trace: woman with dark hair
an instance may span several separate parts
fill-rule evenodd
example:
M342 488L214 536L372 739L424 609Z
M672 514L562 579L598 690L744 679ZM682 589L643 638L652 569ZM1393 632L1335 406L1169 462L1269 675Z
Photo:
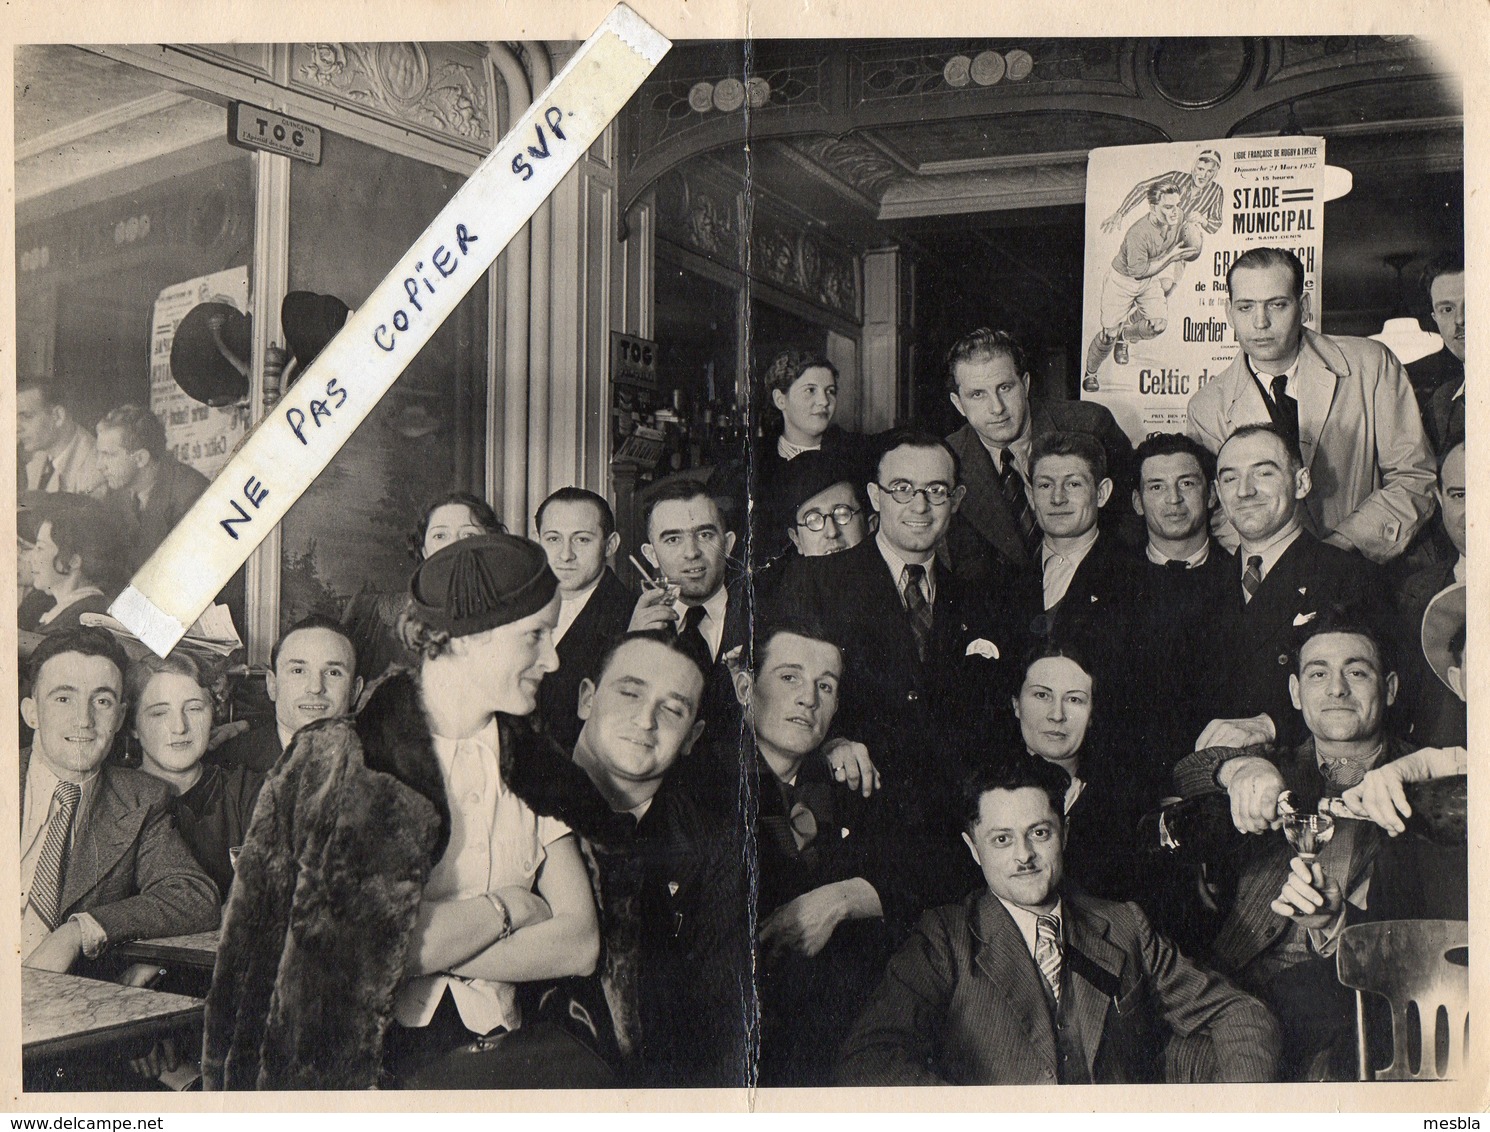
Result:
M394 592L363 591L350 600L340 620L354 646L359 674L367 686L392 667L416 667L419 659L405 647L396 627L407 602L407 591L401 590ZM506 533L506 529L490 505L469 492L453 491L439 498L426 507L417 525L408 535L406 541L410 558L416 565L457 540L486 534Z
M1115 757L1117 752L1102 745L1092 729L1095 695L1092 665L1079 646L1044 640L1027 655L1022 683L1011 703L1026 752L1062 768L1070 778L1065 800L1067 824L1066 864L1068 873L1090 893L1113 899L1127 898L1134 886L1134 864L1141 807L1134 778Z
M109 605L126 582L130 550L128 532L119 516L103 502L79 496L60 497L43 507L37 534L28 556L33 587L54 599L52 606L40 615L36 631L46 634L79 627L82 613L107 613Z
M743 465L721 469L711 484L711 493L733 498L737 515L744 515L747 493L751 502L753 550L752 557L760 566L790 549L785 532L775 520L780 511L780 497L791 462L804 453L817 452L842 470L842 478L862 489L867 480L862 439L832 424L838 401L838 372L834 364L818 351L792 347L776 355L762 377L774 412L764 412L764 440L752 448L748 486Z
M126 676L126 696L131 708L135 734L142 747L142 770L166 782L176 794L173 806L182 837L201 867L211 876L225 902L234 876L232 856L243 845L264 775L240 765L220 766L203 762L225 679L220 673L197 655L178 650L163 659L149 652L132 663Z

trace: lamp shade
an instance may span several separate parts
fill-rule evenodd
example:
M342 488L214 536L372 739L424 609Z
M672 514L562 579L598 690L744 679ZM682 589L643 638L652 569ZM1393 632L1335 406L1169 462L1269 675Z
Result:
M1428 356L1444 348L1442 338L1436 333L1424 331L1416 317L1389 318L1380 333L1370 335L1371 339L1386 345L1397 357L1402 364L1406 365Z

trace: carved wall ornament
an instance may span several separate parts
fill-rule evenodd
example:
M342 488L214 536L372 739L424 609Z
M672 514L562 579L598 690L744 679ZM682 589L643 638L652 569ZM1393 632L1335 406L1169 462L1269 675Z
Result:
M492 129L487 85L479 61L442 44L392 43L315 43L296 46L295 82L316 88L319 94L379 115L399 123L476 142L490 142Z

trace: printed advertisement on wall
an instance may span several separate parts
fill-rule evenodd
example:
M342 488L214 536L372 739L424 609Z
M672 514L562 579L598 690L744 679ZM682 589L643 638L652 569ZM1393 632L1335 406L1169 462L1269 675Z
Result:
M246 264L175 284L161 291L154 303L151 328L150 408L164 423L169 449L181 463L190 465L210 479L216 476L245 432L247 414L236 407L214 408L194 400L173 380L170 362L177 326L193 308L202 303L222 303L244 312L248 306L249 274Z
M1293 251L1303 263L1306 325L1318 329L1325 201L1348 191L1349 175L1326 166L1323 138L1292 136L1102 148L1091 151L1088 167L1084 290L1082 398L1105 404L1135 443L1151 433L1184 431L1189 396L1227 368L1237 352L1236 338L1227 320L1226 271L1249 248L1272 245Z

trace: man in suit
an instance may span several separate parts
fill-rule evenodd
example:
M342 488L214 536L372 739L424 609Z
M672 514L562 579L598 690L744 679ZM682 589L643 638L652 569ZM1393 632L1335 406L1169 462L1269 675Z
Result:
M1300 628L1287 685L1292 707L1300 713L1308 737L1296 747L1205 748L1189 755L1176 766L1175 786L1184 798L1225 792L1236 829L1251 836L1228 848L1224 865L1234 872L1234 895L1208 955L1214 967L1269 1003L1283 1025L1286 1072L1291 1079L1327 1077L1353 1031L1353 998L1336 980L1334 956L1347 905L1365 911L1380 832L1373 822L1336 817L1331 838L1312 863L1301 862L1276 830L1282 822L1278 797L1287 789L1299 814L1314 813L1321 798L1337 797L1362 782L1368 772L1410 753L1410 746L1386 733L1386 714L1399 689L1393 657L1378 629L1346 611L1326 611Z
M1404 552L1432 509L1433 460L1410 383L1395 356L1373 340L1324 336L1303 327L1308 312L1302 263L1289 251L1267 247L1251 249L1237 258L1228 271L1228 317L1242 349L1229 367L1189 399L1188 433L1215 453L1239 426L1268 422L1293 439L1315 487L1301 515L1307 530L1338 548L1355 550L1379 564Z
M77 423L63 390L55 380L40 378L22 378L18 380L16 406L17 434L23 461L18 485L21 490L54 493L60 492L101 496L106 489L98 463L94 437Z
M265 691L274 706L274 716L227 740L208 756L208 761L226 766L241 765L261 773L269 773L300 727L318 720L350 715L362 690L362 678L356 675L356 653L347 632L336 620L313 613L289 628L272 647Z
M1441 454L1450 446L1464 439L1466 331L1465 312L1465 273L1462 258L1436 260L1425 272L1431 314L1445 348L1407 366L1407 372L1423 410L1423 422L1434 449Z
M572 749L581 729L575 706L581 681L594 676L593 668L600 657L626 630L635 600L607 564L621 544L610 503L596 493L572 486L556 490L539 506L535 518L536 534L559 581L560 613L554 636L560 663L559 671L549 675L540 687L538 715L560 746Z
M143 406L123 405L106 414L97 425L97 455L110 500L135 519L134 564L141 564L149 557L206 489L209 481L197 470L181 463L168 451L165 430L158 417Z
M1143 656L1140 684L1143 744L1165 793L1174 761L1190 751L1204 724L1217 717L1221 652L1215 643L1226 635L1225 617L1235 609L1236 560L1209 535L1210 514L1216 503L1215 458L1205 448L1183 434L1158 433L1141 442L1136 452L1139 482L1132 495L1132 507L1144 520L1147 536L1135 615L1135 643Z
M1191 1038L1189 1063L1172 1062L1169 1079L1204 1081L1272 1081L1278 1050L1277 1028L1262 1004L1186 958L1152 928L1136 905L1097 900L1063 883L1065 772L1044 760L1014 757L984 764L969 781L963 799L964 838L987 883L961 903L925 914L916 932L894 957L843 1049L838 1080L845 1085L1052 1084L1134 1083L1165 1080L1166 1053L1160 1033Z
M947 534L947 554L954 573L968 582L985 581L1000 563L1006 570L1029 572L1040 536L1026 497L1033 440L1050 432L1085 431L1101 441L1111 474L1124 496L1129 488L1131 444L1108 410L1099 404L1077 401L1050 401L1030 397L1030 370L1020 343L1008 332L979 328L960 339L948 352L946 387L953 405L967 423L946 439L960 462L965 498L952 519Z
M83 627L53 634L37 648L30 660L31 693L21 701L22 716L35 732L33 746L21 752L20 884L22 904L22 953L24 965L62 973L73 969L81 958L100 960L109 947L137 939L195 933L217 927L220 913L217 890L180 838L170 816L171 790L144 772L105 763L116 734L124 720L123 673L128 661L118 643L105 630Z
M758 940L755 966L761 1013L760 1085L768 1086L823 1086L831 1083L833 1058L852 1021L866 985L877 975L889 953L888 919L897 913L904 919L912 886L897 880L908 872L900 858L920 859L906 829L893 829L885 791L868 798L833 780L818 753L836 714L844 672L842 652L813 625L785 620L761 629L750 668L737 674L734 688L744 711L748 737L739 745L716 745L711 753L718 782L733 791L735 820L753 821L756 850L753 878Z
M750 596L745 585L727 585L727 565L737 537L727 529L717 503L700 482L681 477L664 484L649 500L644 518L647 541L640 547L645 558L660 572L662 585L647 588L635 605L629 624L629 631L671 628L697 651L710 677L700 715L711 738L736 733L738 718L728 661L743 648L749 635Z
M1197 746L1238 746L1275 740L1291 745L1304 737L1288 698L1287 676L1294 631L1334 605L1384 608L1385 600L1377 570L1360 556L1320 541L1303 528L1302 505L1313 489L1310 472L1287 439L1273 425L1251 425L1238 428L1222 446L1217 461L1218 494L1223 512L1241 539L1231 599L1236 618L1214 647L1221 658L1224 717L1204 729Z
M1030 587L1000 564L987 589L975 591L937 561L936 548L962 500L957 459L947 443L934 435L897 428L879 437L874 476L865 489L879 520L878 531L849 551L794 560L773 600L779 614L816 621L845 652L846 676L835 732L865 745L884 782L902 787L927 815L947 813L931 801L950 790L961 774L952 743L961 732L973 733L982 707L1007 703L1023 674L1017 670L1025 639L1016 618L1032 599L1010 600L1010 595Z
M601 973L628 1084L649 1087L737 1087L748 1083L750 1018L755 1010L750 979L750 941L739 844L729 823L721 823L680 787L678 772L703 728L697 717L706 681L697 657L669 631L625 635L610 646L578 688L577 710L584 723L573 751L574 762L602 802L603 817L566 813L598 868L602 936L607 940Z
M1465 446L1462 440L1448 449L1441 460L1436 493L1442 524L1455 555L1453 559L1428 565L1408 577L1402 584L1396 596L1399 641L1417 643L1426 610L1433 598L1447 587L1467 580L1467 520ZM1422 746L1457 747L1467 744L1467 718L1463 699L1454 695L1426 664L1420 650L1413 646L1403 667L1403 701L1409 711L1411 739Z

